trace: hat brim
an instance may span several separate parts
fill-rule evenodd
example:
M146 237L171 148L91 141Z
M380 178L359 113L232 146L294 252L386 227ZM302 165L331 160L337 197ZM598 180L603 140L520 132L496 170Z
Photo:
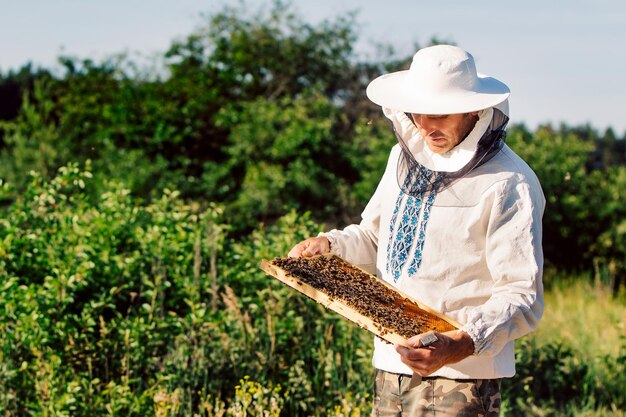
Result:
M422 114L452 114L465 113L481 110L495 106L506 100L510 94L509 88L499 80L479 73L477 82L472 90L458 90L448 91L442 94L434 94L427 92L414 91L410 88L409 71L405 70L383 75L373 80L367 87L366 94L371 101L380 106L403 112Z

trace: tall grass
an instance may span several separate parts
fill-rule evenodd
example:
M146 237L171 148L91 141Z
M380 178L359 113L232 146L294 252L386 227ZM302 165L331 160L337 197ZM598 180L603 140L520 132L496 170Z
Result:
M569 346L589 361L595 357L608 355L617 357L624 354L624 344L626 340L626 291L622 291L616 294L610 285L605 285L600 279L592 279L588 276L565 277L561 274L553 272L547 272L548 288L545 295L545 310L543 319L534 336L541 344L546 343L560 342Z
M518 342L516 349L518 374L513 378L505 381L503 407L506 415L567 416L577 417L588 416L623 416L626 403L626 306L624 291L616 295L611 284L585 275L567 276L548 269L546 273L545 311L543 319L536 331Z

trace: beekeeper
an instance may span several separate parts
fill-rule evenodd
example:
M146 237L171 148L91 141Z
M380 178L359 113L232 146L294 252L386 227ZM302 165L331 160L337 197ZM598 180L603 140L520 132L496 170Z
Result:
M432 333L416 335L409 340L410 347L394 346L376 337L373 361L376 372L373 416L467 416L498 415L500 404L500 379L515 374L514 340L534 330L543 313L542 256L542 217L545 201L538 179L528 165L505 144L505 129L508 119L509 88L497 79L477 73L473 56L457 46L439 45L418 50L409 69L379 76L366 88L369 99L380 106L392 125L398 141L391 151L385 172L374 194L362 214L362 222L299 242L288 256L310 256L331 252L371 272L426 305L463 324L460 330L446 334ZM426 337L435 341L426 346L421 342Z

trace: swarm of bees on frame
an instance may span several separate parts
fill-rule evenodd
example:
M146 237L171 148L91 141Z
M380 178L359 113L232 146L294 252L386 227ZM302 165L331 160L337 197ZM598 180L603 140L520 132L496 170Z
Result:
M401 296L373 276L335 256L319 256L310 258L275 258L272 263L286 272L290 276L299 280L324 293L332 300L339 300L362 315L371 319L376 325L380 333L394 332L406 338L432 330L444 331L454 329L451 325L436 317L432 317L413 302Z

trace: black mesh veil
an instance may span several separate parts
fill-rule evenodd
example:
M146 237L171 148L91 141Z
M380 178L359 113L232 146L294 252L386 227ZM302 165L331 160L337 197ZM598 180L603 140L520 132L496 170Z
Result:
M463 177L477 167L491 159L503 146L506 135L505 129L509 119L504 113L497 108L493 108L493 115L488 127L478 142L476 150L472 158L460 169L454 172L447 172L431 170L417 161L404 138L393 128L396 137L403 151L398 159L397 176L398 185L404 193L414 197L421 197L425 193L433 190L438 192L448 187L457 180Z

